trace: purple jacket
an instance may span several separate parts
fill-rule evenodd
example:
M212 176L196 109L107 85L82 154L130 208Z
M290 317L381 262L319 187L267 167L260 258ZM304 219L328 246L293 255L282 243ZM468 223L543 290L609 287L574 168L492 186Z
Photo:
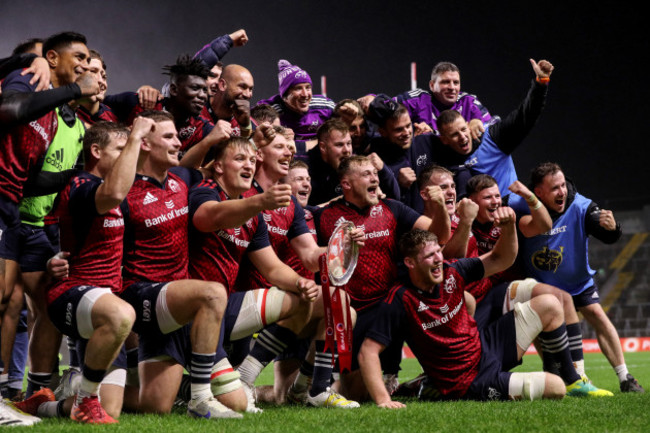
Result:
M445 106L438 101L434 99L431 93L425 90L419 88L398 95L394 98L406 107L413 123L419 123L424 122L433 128L435 135L439 135L436 121L441 112L448 109L459 111L465 120L469 121L476 118L481 119L483 123L487 126L498 121L498 117L492 117L488 111L475 96L464 92L460 93L457 101L452 106Z
M287 107L279 94L269 99L259 101L258 104L270 104L279 114L281 126L291 128L294 132L296 140L306 140L315 139L318 128L327 120L332 116L335 105L334 101L322 95L313 95L310 105L309 110L306 114L299 114Z

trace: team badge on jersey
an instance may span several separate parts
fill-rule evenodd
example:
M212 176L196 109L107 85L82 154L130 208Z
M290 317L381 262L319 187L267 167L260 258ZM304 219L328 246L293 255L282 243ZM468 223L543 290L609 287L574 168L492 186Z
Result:
M171 191L176 192L180 191L180 188L177 182L173 179L169 179L168 181L168 185L171 190Z
M375 218L377 218L383 216L383 207L380 205L376 205L372 207L370 211L370 217Z
M183 140L189 138L193 135L197 128L193 126L189 126L182 128L178 131L178 135L181 140Z
M444 285L444 291L450 294L454 292L455 291L457 287L457 283L455 278L453 275L449 275L449 277L445 280Z
M560 250L552 250L545 246L542 250L534 253L531 260L534 267L542 271L556 272L563 260L563 251L564 247L560 247Z

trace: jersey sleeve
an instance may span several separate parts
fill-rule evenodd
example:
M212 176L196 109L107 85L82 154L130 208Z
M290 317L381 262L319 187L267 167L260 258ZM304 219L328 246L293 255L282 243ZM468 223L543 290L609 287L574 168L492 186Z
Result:
M248 247L248 251L255 251L267 247L271 246L269 238L268 233L267 225L260 213L257 217L258 220L257 227L255 232Z
M72 180L69 196L68 206L71 214L83 220L98 216L95 198L97 190L101 184L101 182L92 181L91 179L83 177L77 177Z
M400 198L400 187L395 175L391 169L385 164L382 170L378 171L379 182L383 193L389 198L397 200Z
M172 167L169 171L174 174L181 178L182 181L189 187L196 185L203 181L203 177L202 173L198 170L180 166Z
M292 194L291 199L294 204L294 216L291 224L287 233L287 238L290 240L294 238L309 232L309 229L306 223L304 210L298 202L296 198Z
M386 200L386 203L394 214L397 221L398 226L397 227L398 233L404 233L411 230L415 224L417 220L421 215L414 210L403 203L396 200Z
M482 260L479 258L466 258L451 262L449 265L450 266L456 269L456 270L465 281L465 283L469 283L474 282L480 280L485 276L485 272Z
M122 123L126 123L134 108L138 105L139 101L137 93L133 92L125 92L118 94L106 96L103 103L108 106Z
M203 203L210 201L221 201L219 194L217 189L209 186L208 181L207 181L194 185L189 192L189 215L190 221L192 221L194 214Z

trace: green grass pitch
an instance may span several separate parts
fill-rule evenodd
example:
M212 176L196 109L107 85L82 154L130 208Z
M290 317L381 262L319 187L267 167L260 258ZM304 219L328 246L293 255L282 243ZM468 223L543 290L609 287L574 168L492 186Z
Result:
M364 403L360 409L348 411L324 409L265 406L262 414L246 414L243 420L223 420L215 421L191 419L182 413L163 416L122 414L119 425L109 426L90 426L78 425L67 419L47 419L33 427L15 428L53 433L113 431L166 433L171 432L227 432L231 433L248 432L260 433L271 432L331 433L352 432L407 432L411 433L430 432L501 432L505 433L528 432L646 432L650 430L650 352L626 353L626 361L631 372L649 391L645 394L621 394L618 388L618 381L613 371L602 354L586 354L587 373L595 385L613 391L615 397L603 399L586 399L566 398L561 401L467 402L421 403L406 399L407 408L397 411L381 410L371 403ZM400 381L408 380L420 373L419 364L412 358L403 361ZM526 355L519 371L541 370L541 362L536 355ZM273 383L272 368L266 368L258 380L257 385Z

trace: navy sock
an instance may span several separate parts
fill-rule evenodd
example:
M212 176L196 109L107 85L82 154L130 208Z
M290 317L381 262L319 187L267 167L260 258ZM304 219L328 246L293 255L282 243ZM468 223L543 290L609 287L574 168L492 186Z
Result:
M81 363L78 354L75 340L69 337L66 337L67 347L68 348L70 361L69 362L69 367L73 368L80 369Z
M251 350L249 355L257 360L265 366L286 349L286 347L296 341L297 337L294 332L287 328L274 323L263 329L259 334Z
M313 397L325 391L330 384L332 373L332 354L331 350L325 351L325 341L317 340L315 343L315 359L313 369L313 376L312 385L310 391L310 395Z
M549 371L551 366L559 370L559 374L566 384L570 384L580 379L579 375L574 368L569 347L566 326L563 324L555 330L548 332L540 332L539 339L541 345L545 371L549 366Z
M28 374L28 380L26 394L26 398L28 398L34 393L39 390L43 388L48 387L52 379L52 373L47 373L33 372L29 371Z
M196 384L209 384L212 369L216 353L206 354L201 354L192 352L191 357L191 364L190 371L191 383Z
M569 347L572 361L574 362L579 361L584 359L583 350L582 338L581 327L579 323L574 324L566 325L567 334L569 343Z

